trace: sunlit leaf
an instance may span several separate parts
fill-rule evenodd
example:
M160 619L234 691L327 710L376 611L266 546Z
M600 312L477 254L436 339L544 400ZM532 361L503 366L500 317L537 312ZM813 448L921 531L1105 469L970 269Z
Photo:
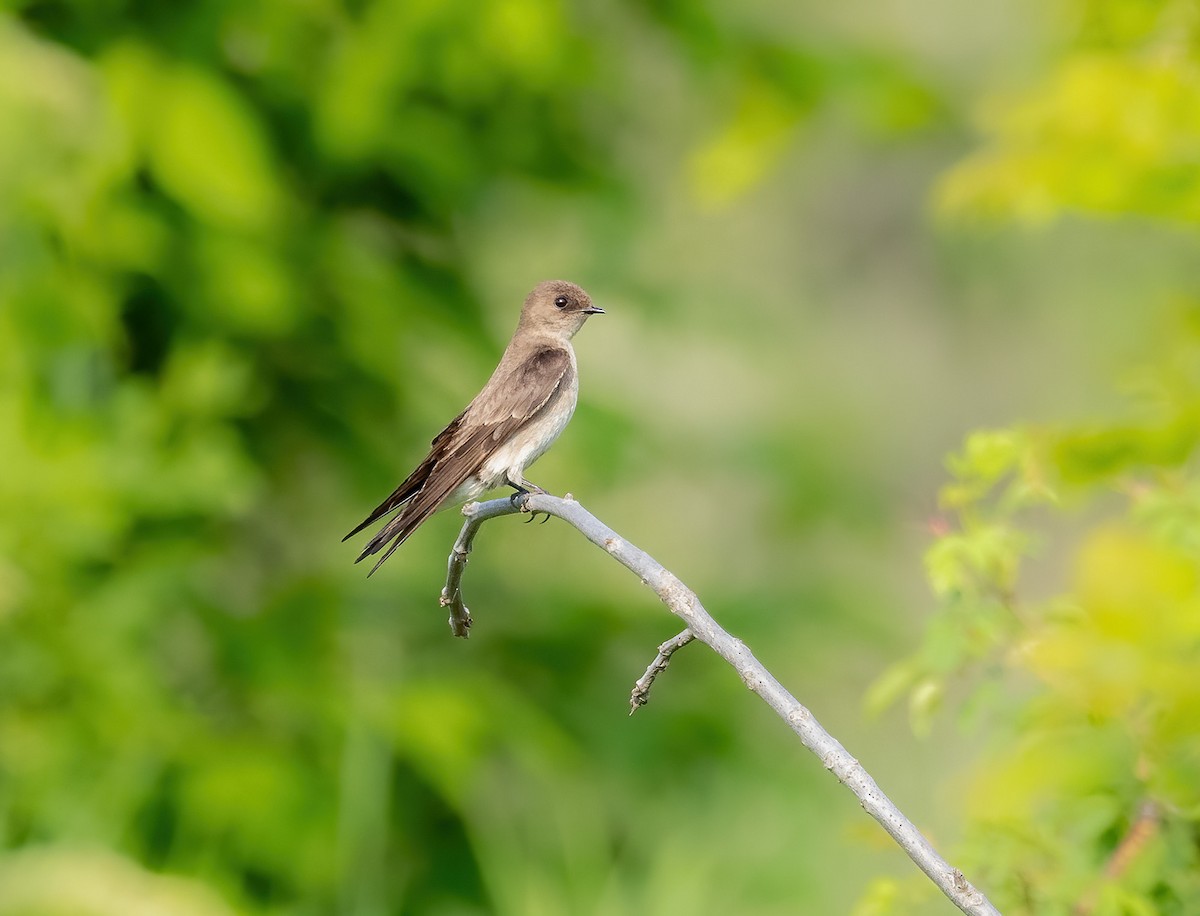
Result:
M271 225L282 211L282 193L277 182L277 172L269 145L251 111L232 89L212 74L182 66L161 74L153 96L146 101L154 106L155 117L148 140L150 161L156 176L177 200L206 221L243 228L256 228Z
M718 208L728 205L763 181L793 138L800 115L790 103L767 86L749 85L744 90L732 119L716 136L694 152L687 167L690 191L701 207Z

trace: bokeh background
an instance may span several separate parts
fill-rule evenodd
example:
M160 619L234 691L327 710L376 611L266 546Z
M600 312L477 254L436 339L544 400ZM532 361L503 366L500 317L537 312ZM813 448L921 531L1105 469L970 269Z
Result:
M509 518L484 527L465 582L476 625L469 641L451 639L437 599L457 518L436 516L369 582L341 537L390 491L487 377L534 282L557 276L580 282L607 311L576 338L583 388L573 425L530 476L552 492L567 492L678 574L864 764L949 857L983 867L999 847L969 844L975 766L999 740L988 726L933 712L961 658L904 668L947 584L929 588L921 554L947 528L944 457L974 428L1119 415L1124 367L1159 363L1198 275L1195 228L1200 219L1200 58L1193 5L1165 0L722 2L547 0L197 0L15 0L0 16L0 914L727 914L947 912L950 904L909 889L912 866L727 668L698 647L680 654L644 711L627 718L627 690L676 624L636 581L559 522L526 527ZM1031 814L1017 834L1039 848L1025 881L995 881L1006 912L1068 913L1031 892L1072 839ZM1062 900L1080 899L1128 827L1133 801L1091 821L1096 854L1065 884ZM1165 869L1193 869L1195 844L1183 826ZM1196 912L1182 890L1131 912ZM913 689L912 714L866 711Z

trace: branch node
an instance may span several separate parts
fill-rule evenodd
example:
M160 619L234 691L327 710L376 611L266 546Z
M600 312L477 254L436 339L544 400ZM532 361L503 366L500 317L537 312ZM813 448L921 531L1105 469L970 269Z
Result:
M797 727L811 719L811 712L806 708L802 708L790 711L788 715L788 721L792 726Z

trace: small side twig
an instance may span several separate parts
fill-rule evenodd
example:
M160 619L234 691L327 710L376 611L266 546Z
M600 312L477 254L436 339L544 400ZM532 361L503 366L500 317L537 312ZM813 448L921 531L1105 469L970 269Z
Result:
M439 599L440 606L450 608L449 624L455 637L468 638L472 620L469 610L463 601L461 591L461 580L473 546L474 539L483 522L494 517L518 511L508 500L493 500L485 504L470 502L463 506L462 512L467 518L453 546L448 560L447 581Z
M631 717L640 707L648 703L650 690L657 676L667 668L674 653L695 639L695 635L690 629L686 629L674 637L658 646L657 655L645 672L636 682L631 692L630 703L631 707L630 712Z
M462 568L476 530L485 519L522 512L543 512L566 521L641 579L695 636L735 669L747 687L767 703L832 774L855 795L863 807L956 907L971 916L999 916L999 911L960 872L943 859L917 828L883 792L867 771L752 654L745 644L724 630L702 605L697 595L651 556L618 535L569 496L563 499L539 492L516 501L506 498L465 505L463 512L467 519L452 552L442 604L452 606L451 628L460 614L469 620L460 595Z

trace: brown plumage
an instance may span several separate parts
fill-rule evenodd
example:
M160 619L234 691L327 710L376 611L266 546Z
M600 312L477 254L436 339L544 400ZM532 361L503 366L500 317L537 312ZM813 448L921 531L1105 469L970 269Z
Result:
M431 515L443 507L468 501L495 487L508 484L519 492L544 492L524 478L525 469L550 447L569 421L576 405L578 386L575 356L570 340L590 315L603 313L580 287L565 281L547 281L538 285L526 298L518 326L491 378L472 402L432 441L430 452L417 467L346 539L394 512L398 512L366 545L356 563L387 548L371 570L371 574Z

